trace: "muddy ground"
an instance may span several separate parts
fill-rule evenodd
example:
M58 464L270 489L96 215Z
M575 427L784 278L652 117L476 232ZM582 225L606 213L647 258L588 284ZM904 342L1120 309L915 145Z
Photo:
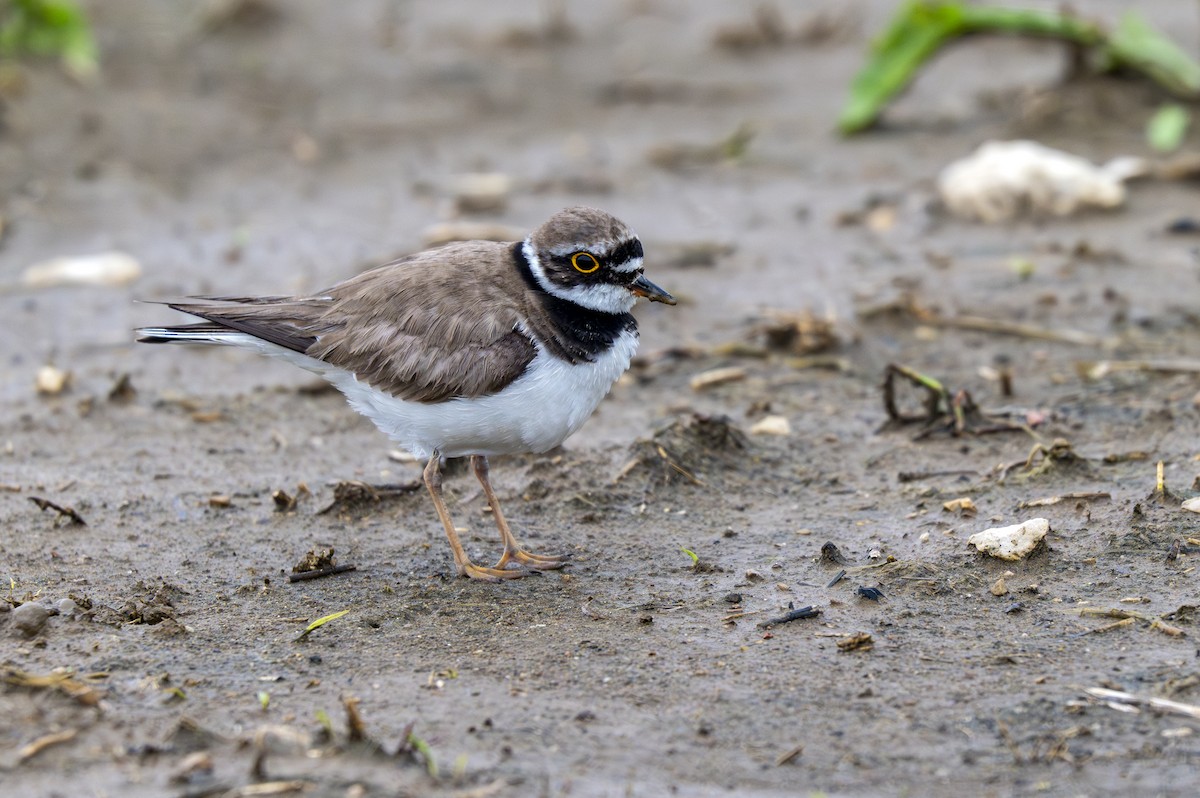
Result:
M97 83L77 86L49 65L27 67L7 90L0 154L2 394L0 552L7 601L0 605L0 778L10 795L798 795L1184 795L1194 789L1200 747L1196 718L1094 702L1089 687L1200 704L1196 557L1200 518L1178 509L1199 474L1197 373L1088 367L1100 361L1181 361L1200 357L1198 237L1165 232L1199 206L1194 183L1137 182L1123 210L989 227L949 219L932 204L936 171L988 138L1031 137L1098 160L1144 152L1142 125L1161 98L1136 81L1059 82L1064 54L1049 43L979 41L940 58L874 133L845 142L830 133L844 90L890 3L783 7L772 37L755 34L750 10L717 2L533 3L208 3L112 0L90 3L104 61ZM679 307L639 307L643 359L581 431L557 453L493 461L493 476L510 519L534 551L571 553L571 569L494 586L458 579L432 507L383 437L305 374L240 353L133 346L131 328L176 320L169 310L133 300L210 293L311 291L421 245L432 226L455 218L454 178L484 169L514 180L507 206L456 218L527 229L561 206L586 202L615 212L644 236L649 276L681 298ZM969 391L988 418L1035 428L964 436L888 424L880 391L887 363L900 363ZM145 274L121 287L22 288L21 270L40 259L113 250L132 253ZM1048 548L1019 563L986 560L966 547L969 534L1040 515L1051 522ZM498 545L477 484L462 470L448 480L453 511L477 560L495 557ZM1139 5L1193 53L1200 37L1195 4L1161 1ZM355 571L293 584L287 574L309 551L330 548ZM945 327L966 313L1049 330L1047 339ZM22 633L10 607L33 599L65 611ZM38 395L34 375L48 363L73 375L62 394ZM766 336L774 312L835 340ZM697 392L691 378L717 367L741 367L745 378ZM334 486L349 481L402 487L338 504ZM743 126L755 134L739 159L713 148ZM764 629L758 622L811 604L821 615ZM766 415L786 418L788 435L749 434ZM34 496L76 510L86 526L37 508ZM1112 18L1124 4L1080 1L1075 7ZM1029 453L1063 438L1073 457ZM918 412L922 396L903 385L903 408ZM347 612L298 641L312 619ZM1014 395L994 377L1007 358ZM1086 613L1133 609L1132 621ZM820 560L831 541L846 562ZM966 496L977 512L943 509ZM842 650L860 632L873 644ZM274 491L298 500L279 510Z

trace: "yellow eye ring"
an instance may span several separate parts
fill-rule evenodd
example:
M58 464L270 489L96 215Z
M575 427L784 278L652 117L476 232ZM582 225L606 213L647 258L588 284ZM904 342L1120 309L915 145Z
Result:
M601 264L596 257L587 252L579 252L571 255L571 262L574 268L579 272L583 274L590 274L598 270Z

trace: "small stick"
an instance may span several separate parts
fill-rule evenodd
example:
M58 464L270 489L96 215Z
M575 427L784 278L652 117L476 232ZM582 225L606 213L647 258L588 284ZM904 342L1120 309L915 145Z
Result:
M40 497L30 496L29 499L43 511L49 509L55 511L59 516L68 518L72 524L86 526L86 521L81 517L77 511L70 507L65 507Z
M723 622L730 622L734 620L752 615L759 614L765 610L754 610L752 611L740 611L727 615L720 620Z
M1095 634L1107 632L1116 629L1132 625L1137 618L1131 617L1127 618L1099 627L1078 633L1073 637L1081 637L1090 634Z
M1136 705L1144 705L1164 712L1182 715L1196 719L1200 719L1200 706L1183 703L1156 697L1144 697L1123 691L1114 690L1103 688L1085 688L1084 692L1090 697L1107 702Z
M351 696L344 696L342 700L347 717L348 740L352 743L360 743L368 740L364 723L358 709L359 699Z
M1010 335L1024 338L1068 343L1087 346L1097 346L1103 342L1100 337L1080 331L1066 329L1058 330L1043 328L1032 325L969 315L950 317L934 315L920 319L924 323L934 327L954 328Z
M17 762L23 762L35 756L43 750L51 746L72 740L78 733L78 729L68 729L61 732L49 734L39 738L22 747L17 754Z
M1054 505L1064 501L1073 500L1111 500L1111 494L1107 492L1074 492L1055 496L1020 502L1018 508L1024 508Z
M804 744L800 744L778 756L774 763L776 767L782 766L792 761L802 754L804 748Z
M356 565L350 564L343 564L297 573L292 573L288 575L288 580L292 583L309 580L356 570Z
M949 470L916 471L914 472L903 471L898 473L897 478L899 482L909 482L938 477L947 476L970 475L979 475L978 471L974 469L953 469Z
M781 616L765 620L756 624L760 628L765 628L769 626L777 625L797 620L812 618L818 616L821 611L813 606L807 606L792 610Z

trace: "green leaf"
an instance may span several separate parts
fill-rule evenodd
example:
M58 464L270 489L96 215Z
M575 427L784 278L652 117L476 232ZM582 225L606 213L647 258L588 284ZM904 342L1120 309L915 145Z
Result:
M853 134L873 125L887 104L910 84L923 64L950 40L973 34L1009 34L1056 39L1095 51L1106 69L1121 68L1139 72L1172 93L1185 98L1200 97L1200 64L1133 12L1126 13L1111 34L1099 26L1068 11L1060 13L1025 9L970 5L961 1L910 0L901 7L884 33L873 42L866 63L852 81L849 96L837 122L842 134Z
M97 51L86 16L75 3L68 0L9 0L6 8L0 7L0 57L11 58L22 56L58 56L69 74L80 79L92 78L98 70Z
M438 775L438 768L431 749L425 740L419 737L410 730L407 741L411 748L420 754L425 762L427 772L430 777L436 779Z
M1106 53L1115 67L1126 67L1144 74L1175 95L1187 98L1200 97L1200 64L1193 60L1172 41L1153 29L1137 13L1130 11L1125 14L1107 42Z
M1161 152L1171 152L1177 150L1181 145L1186 135L1190 122L1190 112L1182 105L1171 103L1160 107L1147 123L1146 134L1147 142L1152 149Z
M329 622L346 615L351 610L342 610L319 618L310 623L306 629L295 639L295 643L301 641L318 628Z
M698 564L699 558L697 554L693 551L684 547L681 547L681 551L685 554L691 559L693 566Z

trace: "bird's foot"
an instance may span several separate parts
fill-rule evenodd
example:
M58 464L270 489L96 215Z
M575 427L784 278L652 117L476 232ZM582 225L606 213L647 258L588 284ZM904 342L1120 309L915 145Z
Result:
M559 569L568 564L569 555L541 555L530 553L519 547L506 547L502 555L493 569L503 569L511 562L515 562L529 569L541 571Z
M459 575L477 580L491 582L499 582L504 580L521 578L527 575L528 571L520 569L490 568L468 562L458 565Z

